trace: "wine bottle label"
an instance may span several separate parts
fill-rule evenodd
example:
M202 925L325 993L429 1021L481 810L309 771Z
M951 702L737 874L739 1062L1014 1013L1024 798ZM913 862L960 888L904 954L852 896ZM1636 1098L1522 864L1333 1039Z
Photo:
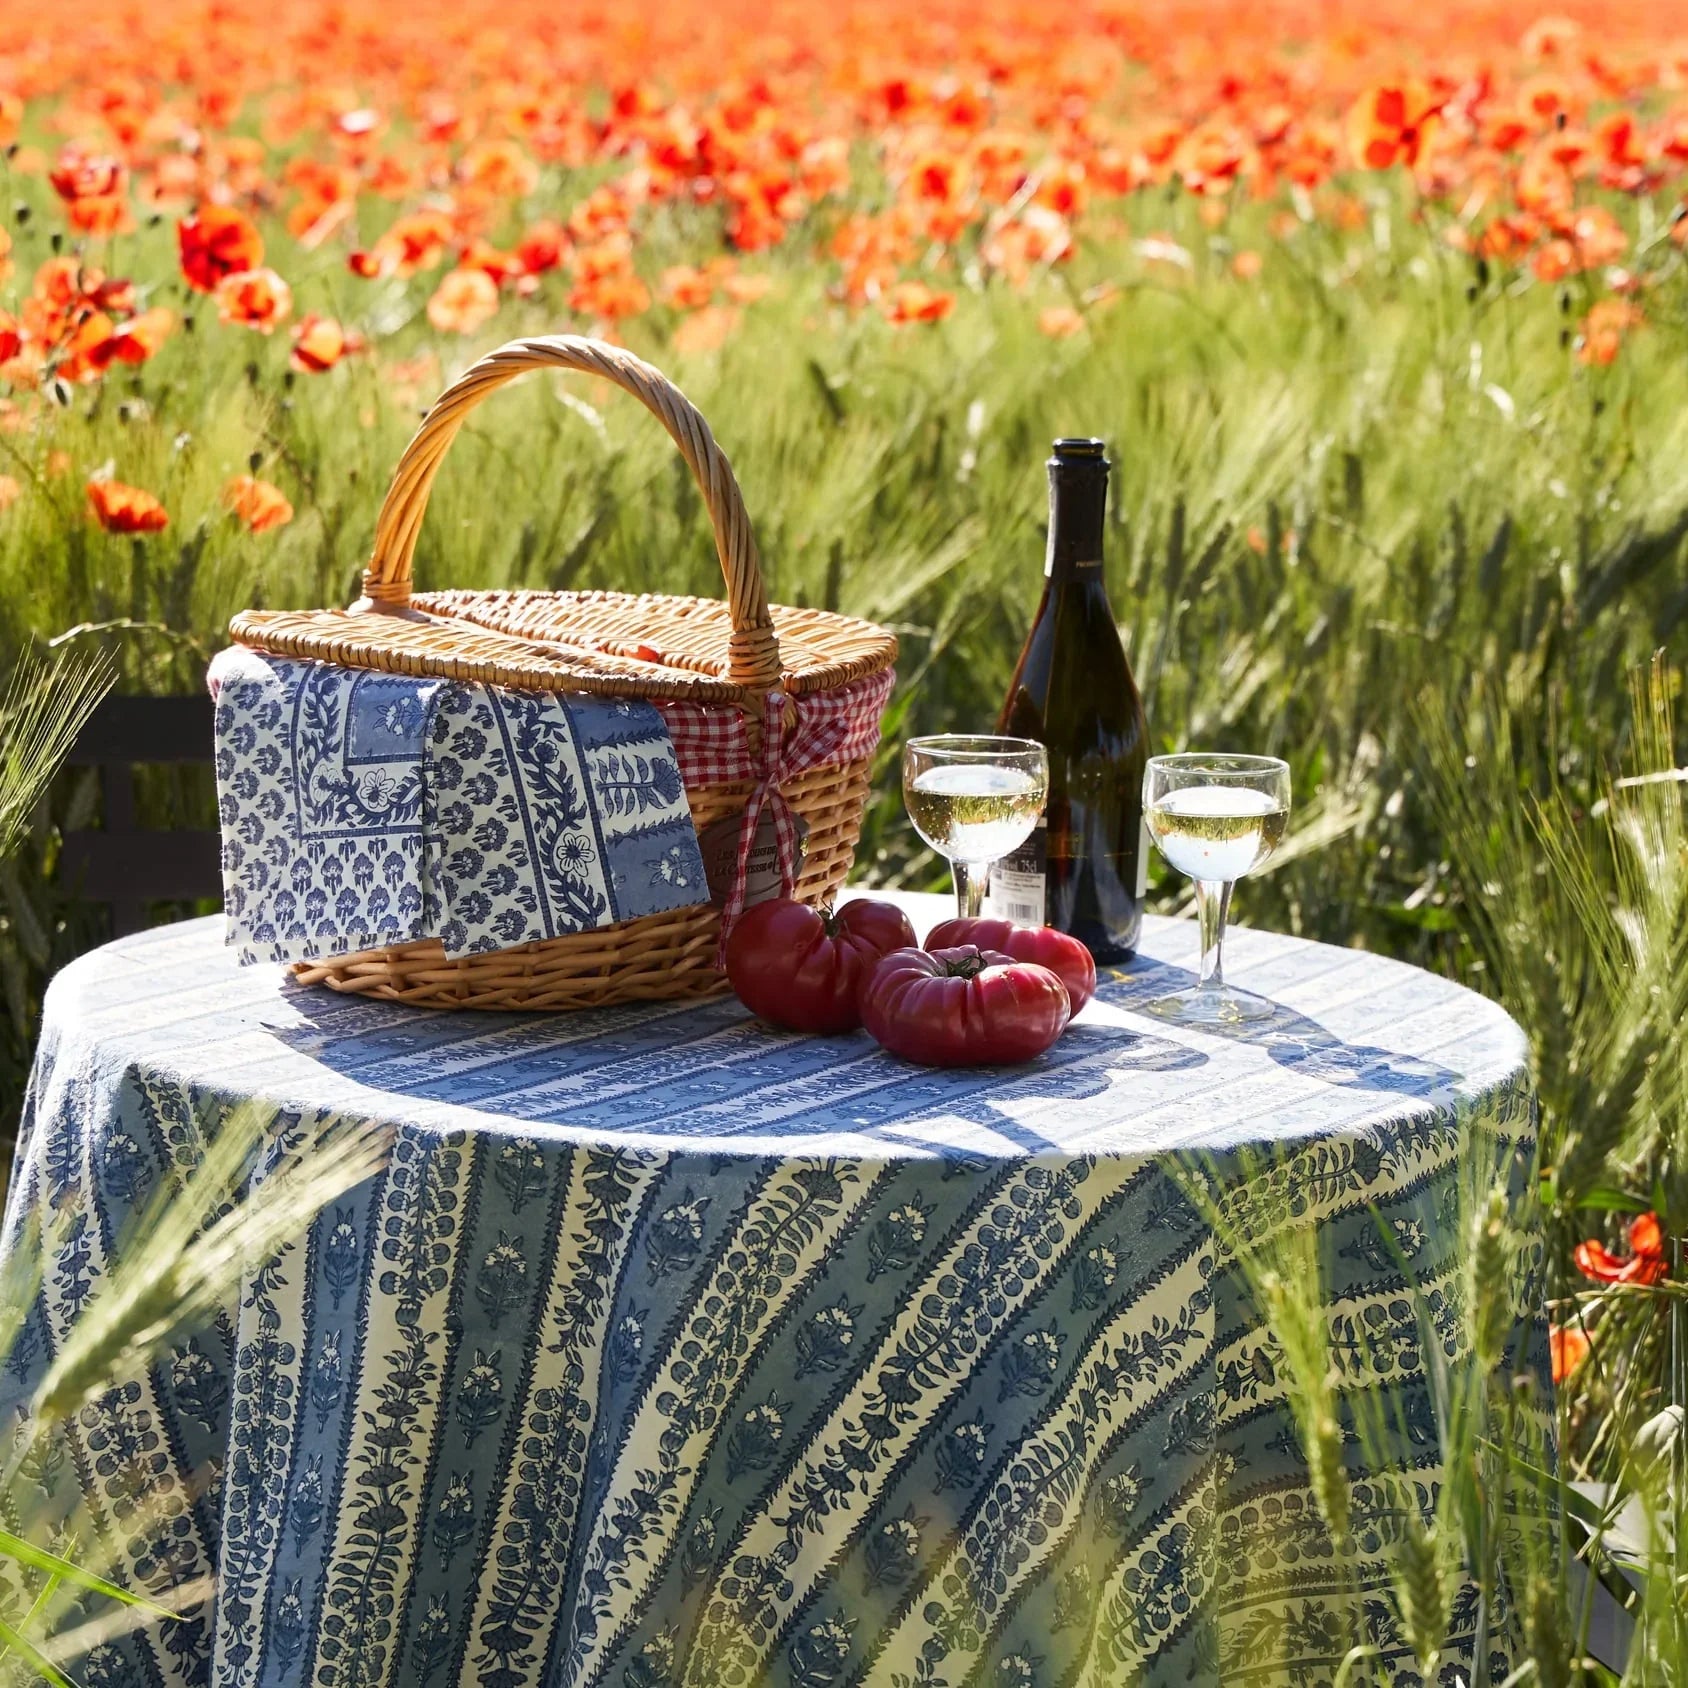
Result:
M992 867L985 904L991 917L1025 925L1042 926L1046 919L1046 863L1047 821L1041 815L1032 834L1012 853Z

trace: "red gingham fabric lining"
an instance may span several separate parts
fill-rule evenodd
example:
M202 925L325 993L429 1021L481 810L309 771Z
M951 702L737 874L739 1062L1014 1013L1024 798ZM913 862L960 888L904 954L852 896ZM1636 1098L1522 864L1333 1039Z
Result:
M742 909L750 855L764 806L772 814L782 893L789 896L796 882L797 834L794 817L780 789L787 780L809 768L847 763L872 754L879 741L881 714L894 684L894 673L887 669L841 688L799 697L772 692L767 699L760 754L751 756L742 710L660 700L656 705L669 729L684 783L716 785L752 781L741 826L734 879L722 915L723 940Z

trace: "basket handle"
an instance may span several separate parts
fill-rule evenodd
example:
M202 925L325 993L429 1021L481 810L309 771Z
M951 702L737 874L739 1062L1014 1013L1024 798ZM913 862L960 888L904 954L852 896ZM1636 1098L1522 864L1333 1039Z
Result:
M445 454L469 413L494 390L529 370L556 368L582 371L608 379L641 400L667 428L699 485L711 520L725 584L731 623L728 679L756 694L778 686L781 665L754 535L734 473L701 414L667 376L620 347L581 336L559 335L513 340L477 361L440 395L402 455L378 516L372 556L363 574L364 599L353 608L405 614L411 593L414 550L434 478Z

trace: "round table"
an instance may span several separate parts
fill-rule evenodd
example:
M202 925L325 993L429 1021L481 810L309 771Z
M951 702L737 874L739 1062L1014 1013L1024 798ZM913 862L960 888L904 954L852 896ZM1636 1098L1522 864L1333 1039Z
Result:
M82 1411L65 1461L39 1478L39 1528L86 1502L134 1585L159 1591L211 1570L219 1594L192 1622L106 1647L89 1682L697 1688L739 1683L1005 1687L1316 1679L1358 1638L1407 1669L1378 1588L1384 1561L1334 1565L1275 1368L1276 1344L1187 1183L1193 1173L1240 1200L1263 1156L1286 1214L1318 1229L1336 1384L1392 1393L1408 1492L1434 1493L1437 1454L1410 1275L1445 1312L1463 1162L1480 1153L1525 1187L1535 1121L1523 1037L1499 1007L1424 972L1368 955L1242 929L1227 944L1231 977L1281 1005L1277 1019L1221 1037L1165 1026L1138 1006L1190 978L1194 928L1150 918L1137 962L1113 973L1052 1053L1023 1069L936 1072L904 1065L859 1036L818 1040L764 1029L730 997L542 1017L430 1013L294 986L278 967L237 967L215 918L155 930L84 956L52 983L9 1206L9 1240L30 1208L74 1216L0 1392L6 1422L104 1276L127 1214L192 1161L231 1103L256 1097L287 1119L341 1116L391 1129L389 1164L250 1280L224 1313ZM1533 1280L1515 1286L1527 1364L1544 1348ZM1355 1552L1383 1552L1361 1509ZM921 923L946 911L943 899L911 898Z

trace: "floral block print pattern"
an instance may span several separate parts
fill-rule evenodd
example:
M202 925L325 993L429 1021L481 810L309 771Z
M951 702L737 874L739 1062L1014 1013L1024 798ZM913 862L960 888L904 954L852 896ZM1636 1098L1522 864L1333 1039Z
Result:
M1458 1353L1462 1189L1497 1169L1525 1193L1535 1118L1520 1035L1497 1007L1400 964L1255 932L1236 933L1233 974L1287 1006L1270 1028L1223 1039L1167 1028L1135 1010L1178 978L1195 945L1187 925L1150 919L1138 963L1114 975L1055 1052L1021 1069L914 1073L859 1035L817 1040L767 1032L729 998L546 1018L439 1014L291 988L275 970L240 970L209 920L145 934L73 962L51 986L4 1236L50 1214L56 1247L0 1386L0 1452L12 1445L49 1356L117 1272L130 1216L184 1176L235 1101L271 1102L278 1166L319 1118L392 1133L390 1157L151 1367L118 1379L23 1468L32 1529L97 1526L120 1576L156 1596L213 1573L217 1595L178 1623L105 1642L78 1677L101 1688L897 1688L1316 1688L1357 1643L1376 1648L1365 1680L1421 1688L1384 1587L1406 1509L1432 1510L1441 1480L1426 1343ZM1321 1232L1330 1356L1347 1400L1368 1396L1390 1445L1348 1448L1353 1549L1339 1556L1319 1515L1283 1386L1284 1353L1182 1178L1200 1169L1237 1225L1262 1201ZM1521 1368L1546 1371L1535 1244L1513 1283ZM1479 1618L1470 1587L1455 1600L1446 1660L1464 1673ZM1504 1612L1489 1625L1497 1682L1515 1640ZM575 755L644 753L575 735Z
M708 897L697 839L668 732L654 707L642 702L450 686L435 708L426 767L428 829L440 906L437 931L449 956L498 949L700 902Z
M442 683L275 659L237 648L220 654L211 671L216 693L217 773L228 933L244 961L294 961L427 937L422 761L431 701Z
M504 948L698 903L707 897L701 858L672 744L659 712L640 701L528 694L290 661L235 647L213 663L228 936L244 961L291 962L436 936L449 957Z

